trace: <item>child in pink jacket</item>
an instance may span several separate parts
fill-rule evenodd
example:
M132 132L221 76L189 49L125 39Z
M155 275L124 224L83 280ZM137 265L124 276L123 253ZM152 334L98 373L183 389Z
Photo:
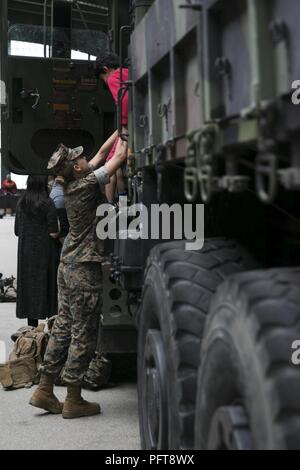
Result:
M116 54L110 53L105 53L97 58L95 65L95 74L97 78L103 80L108 86L117 106L118 103L118 95L122 82L127 82L129 77L129 72L127 68L122 68L122 76L121 78L120 59ZM111 183L106 188L106 195L109 203L113 204L117 188L118 190L118 195L123 196L127 195L124 181L122 168L120 168L111 180ZM122 105L122 119L123 133L128 128L128 92L126 92L123 98ZM118 131L116 131L109 139L113 144L106 157L106 161L109 161L114 156L117 146L119 140Z

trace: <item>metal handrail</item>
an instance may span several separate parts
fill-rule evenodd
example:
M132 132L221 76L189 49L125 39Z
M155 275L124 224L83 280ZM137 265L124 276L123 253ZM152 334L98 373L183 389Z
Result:
M128 81L124 82L123 79L123 36L124 32L128 31L132 31L132 26L126 25L120 28L119 46L120 54L120 88L118 94L117 118L118 122L118 135L122 140L127 141L128 139L128 134L124 134L123 131L122 117L123 115L123 102L125 95L128 91L130 86L131 86L131 82Z

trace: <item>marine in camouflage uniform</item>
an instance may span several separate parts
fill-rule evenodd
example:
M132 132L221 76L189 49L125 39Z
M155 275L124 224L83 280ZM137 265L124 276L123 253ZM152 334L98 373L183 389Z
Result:
M62 367L64 367L63 381L67 384L80 384L96 349L98 327L102 304L102 278L101 263L103 259L101 255L102 249L101 242L96 237L96 211L98 206L105 201L105 197L99 190L99 183L95 175L92 173L86 177L71 183L65 189L65 203L70 227L70 231L64 243L58 274L59 309L57 318L53 327L43 365L43 371L56 377L60 374ZM107 180L103 172L103 187Z
M100 413L99 405L86 402L81 398L81 386L84 375L95 353L99 322L102 305L102 275L101 264L103 260L103 246L101 241L97 238L96 231L97 220L96 213L99 204L106 202L104 194L104 186L110 182L110 176L116 168L124 164L124 157L127 149L121 151L114 161L99 169L91 172L92 168L81 156L83 152L83 147L72 150L61 145L51 158L48 167L58 174L64 176L67 182L65 190L65 204L70 226L70 230L63 247L58 274L58 281L59 309L57 318L54 323L42 367L42 376L40 384L30 401L31 405L44 409L52 413L63 413L63 418L70 418L93 415ZM64 367L62 379L68 387L68 394L64 405L60 404L53 393L54 380L58 377ZM84 176L74 179L73 175L76 161ZM101 150L93 160L101 160ZM105 152L113 143L112 139L105 148Z

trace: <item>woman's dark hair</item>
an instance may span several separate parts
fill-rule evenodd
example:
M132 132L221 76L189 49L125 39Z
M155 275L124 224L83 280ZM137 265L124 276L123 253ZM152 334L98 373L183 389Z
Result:
M34 215L42 208L49 197L48 190L48 176L29 176L27 182L27 189L23 195L19 203L21 210L28 215Z
M120 66L120 60L119 56L115 54L110 52L111 53L105 53L98 56L96 60L94 68L96 78L97 77L98 78L100 74L101 74L105 73L104 68L107 67L115 70L119 68Z

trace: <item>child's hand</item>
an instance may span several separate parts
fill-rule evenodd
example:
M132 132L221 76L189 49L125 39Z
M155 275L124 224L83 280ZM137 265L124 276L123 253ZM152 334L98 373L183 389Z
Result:
M128 142L121 139L119 139L116 150L114 159L115 158L118 158L122 160L124 162L127 158L128 146Z
M114 175L119 168L126 162L127 158L128 144L127 142L122 140L123 139L119 139L115 153L113 158L108 162L107 162L105 166L107 171L110 176Z

